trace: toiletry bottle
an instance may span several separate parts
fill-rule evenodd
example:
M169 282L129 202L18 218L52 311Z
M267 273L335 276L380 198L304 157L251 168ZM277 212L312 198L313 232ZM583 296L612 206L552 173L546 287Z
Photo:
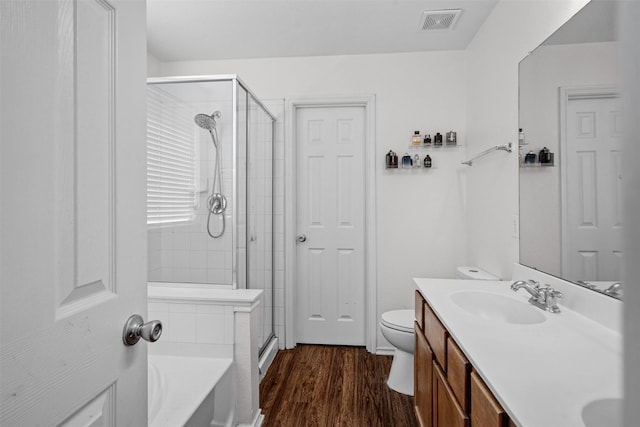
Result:
M432 166L432 161L431 157L427 154L424 159L424 167L427 168L431 168Z
M419 131L417 129L415 132L414 130L414 134L412 137L412 145L415 146L420 146L422 142L422 139Z
M411 168L412 166L412 160L411 156L407 153L405 153L405 154L402 158L402 168Z
M446 133L446 144L449 145L456 145L457 143L457 133L454 131L450 131Z
M420 159L418 154L415 154L413 158L413 167L416 168L420 168L421 166L421 164Z
M436 146L442 146L443 142L443 137L438 131L434 137L433 141L433 145Z
M398 168L398 162L396 153L391 150L387 153L386 158L386 167L389 168Z
M525 136L522 128L519 128L518 138L518 142L519 146L521 146L525 145Z
M431 138L430 134L426 134L425 133L423 142L424 146L431 146L432 141Z
M532 151L529 152L529 153L525 155L524 163L527 164L535 164L536 162L536 154Z
M550 163L550 151L547 147L543 147L543 148L539 153L538 161L542 164L545 164Z

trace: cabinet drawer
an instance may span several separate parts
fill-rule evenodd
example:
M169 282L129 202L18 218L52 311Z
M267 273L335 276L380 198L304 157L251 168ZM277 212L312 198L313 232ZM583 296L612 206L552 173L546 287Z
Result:
M444 375L444 373L438 365L434 362L433 366L434 374L434 405L433 424L437 427L469 427L469 418L456 399Z
M474 370L471 374L471 420L473 427L506 427L508 422L508 416L479 376Z
M416 330L415 339L416 341L414 363L414 408L417 420L421 427L433 427L433 406L433 353L427 342L423 334L418 327L416 321Z
M424 307L425 303L424 299L417 289L415 292L415 318L418 325L420 329L424 330Z
M428 342L432 349L437 361L446 373L447 368L446 345L446 339L448 335L447 331L433 312L428 304L424 303L424 310L425 334Z
M453 392L464 411L468 413L470 409L470 381L471 365L453 339L450 336L447 340L447 378Z

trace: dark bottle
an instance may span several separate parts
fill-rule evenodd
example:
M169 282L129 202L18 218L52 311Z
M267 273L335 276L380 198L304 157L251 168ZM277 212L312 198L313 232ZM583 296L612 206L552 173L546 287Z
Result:
M524 163L527 164L535 164L536 162L536 154L532 151L531 151L525 155L525 158Z
M405 168L410 168L413 166L413 162L411 157L407 152L402 158L402 167Z
M442 146L443 144L443 136L438 131L434 137L433 145L436 146Z
M427 154L424 159L423 163L425 168L431 168L432 166L432 161L431 157Z
M429 134L425 134L424 137L423 144L426 146L431 146L432 140L431 141L431 136Z
M396 153L391 150L387 153L386 158L386 167L389 168L398 168L398 159Z
M544 147L539 153L538 159L540 163L544 164L551 163L551 155L550 150L546 147Z

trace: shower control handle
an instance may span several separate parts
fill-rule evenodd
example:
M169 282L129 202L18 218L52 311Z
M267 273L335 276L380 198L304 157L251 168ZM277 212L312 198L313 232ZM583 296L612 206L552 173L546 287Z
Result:
M130 316L125 325L123 331L123 341L126 346L131 346L137 343L141 338L149 342L154 342L158 340L162 333L162 323L158 320L151 321L144 323L142 316L135 314Z
M307 239L306 235L305 234L301 234L297 236L297 242L302 243L306 241Z

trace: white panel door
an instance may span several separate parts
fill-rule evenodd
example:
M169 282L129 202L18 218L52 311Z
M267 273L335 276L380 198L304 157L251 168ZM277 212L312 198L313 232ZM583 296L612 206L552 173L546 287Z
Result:
M364 210L365 202L364 169L365 107L298 108L296 120L297 172L297 230L299 238L297 246L297 341L303 343L354 345L365 345L365 288L364 279L365 219Z
M145 1L119 0L61 0L55 1L1 0L0 5L1 91L0 204L1 356L0 362L1 392L0 426L145 426L147 422L146 399L146 343L124 347L121 330L130 314L146 315L145 132Z
M621 149L621 117L618 97L600 97L602 98L572 99L567 104L567 132L566 167L567 184L565 224L568 238L563 244L566 271L562 275L576 280L595 281L604 280L608 281L621 279L622 247Z

